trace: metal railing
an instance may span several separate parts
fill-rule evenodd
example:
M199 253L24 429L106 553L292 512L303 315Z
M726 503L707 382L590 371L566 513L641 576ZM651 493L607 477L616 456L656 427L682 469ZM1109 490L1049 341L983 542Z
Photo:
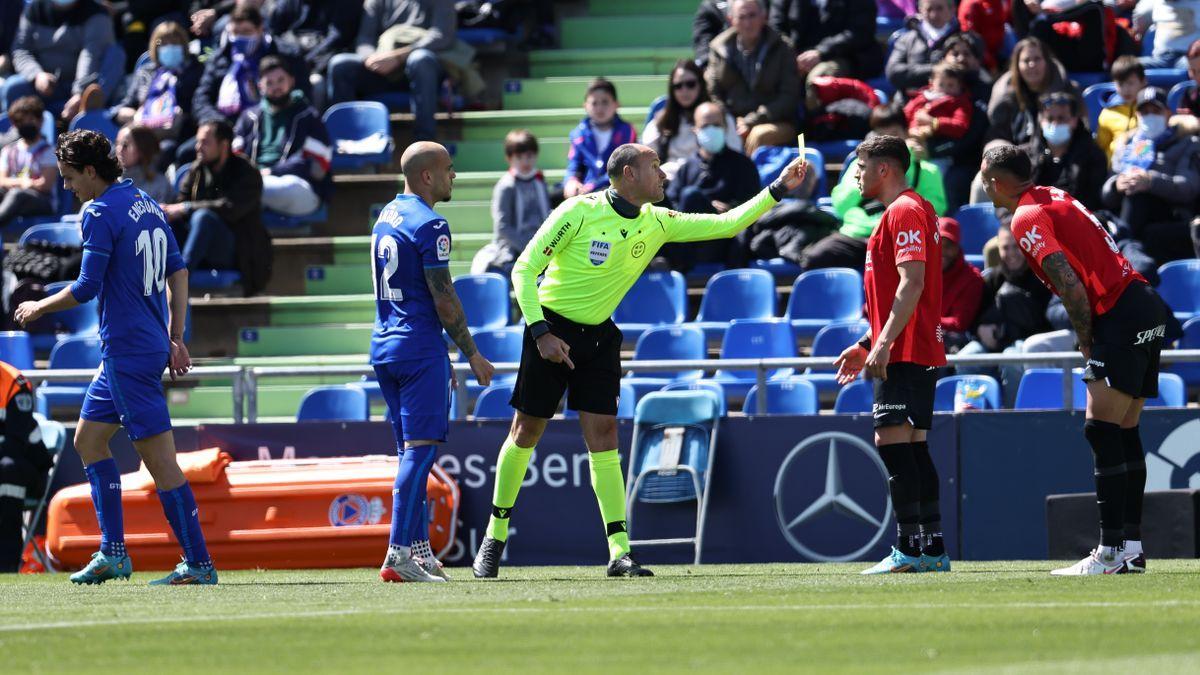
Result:
M232 417L235 423L255 423L258 418L258 386L263 378L322 377L360 377L375 374L368 364L358 365L290 366L200 366L178 379L179 382L201 382L217 379L231 379ZM832 372L830 357L797 357L791 358L742 359L662 360L624 361L622 371L634 374L691 370L754 371L759 394L756 398L756 414L767 414L769 371L789 368L799 370L814 368ZM1047 352L1043 353L948 355L948 366L994 366L1013 365L1058 367L1063 370L1062 386L1064 410L1073 408L1074 386L1072 369L1084 365L1084 359L1079 352ZM24 373L31 382L82 382L92 380L95 370L72 369L68 370L31 370ZM468 379L473 376L466 363L452 363L457 403L456 418L465 418L468 401ZM1200 362L1200 349L1162 351L1161 363ZM495 363L496 373L515 373L520 365L516 363Z

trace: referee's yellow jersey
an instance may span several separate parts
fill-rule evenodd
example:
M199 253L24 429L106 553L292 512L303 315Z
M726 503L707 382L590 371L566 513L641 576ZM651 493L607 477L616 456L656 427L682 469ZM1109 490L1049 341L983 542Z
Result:
M731 237L752 224L778 201L764 188L760 193L740 206L720 215L686 214L649 204L644 205L636 217L626 218L615 211L607 191L571 198L554 210L529 243L514 265L512 278L518 304L528 325L544 320L543 306L576 323L595 326L609 319L622 299L663 245L670 242L689 242ZM540 287L535 280L543 269L546 275Z

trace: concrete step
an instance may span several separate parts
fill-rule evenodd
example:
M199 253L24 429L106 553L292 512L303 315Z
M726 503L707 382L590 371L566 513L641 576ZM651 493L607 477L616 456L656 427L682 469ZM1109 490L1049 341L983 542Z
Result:
M594 77L547 77L531 79L509 79L504 86L503 105L506 110L528 110L552 108L565 108L582 104L587 87ZM667 78L661 75L621 75L607 77L616 87L618 101L627 106L649 106L656 97L666 94Z
M446 141L445 145L453 157L455 172L467 172L490 171L501 172L506 171L508 167L504 152L504 143L502 139ZM565 169L569 144L566 136L560 137L538 138L539 152L539 166L542 170Z
M668 14L695 14L698 5L697 0L653 0L652 4L644 0L593 0L589 4L588 15L593 16L623 16L629 20L635 21L651 7L655 13Z
M623 16L599 16L567 17L562 19L560 25L562 44L578 48L649 47L663 47L667 46L686 47L691 46L692 13L675 14L642 14L634 18ZM653 7L653 3L648 3L648 8ZM658 12L658 8L654 6L653 11Z

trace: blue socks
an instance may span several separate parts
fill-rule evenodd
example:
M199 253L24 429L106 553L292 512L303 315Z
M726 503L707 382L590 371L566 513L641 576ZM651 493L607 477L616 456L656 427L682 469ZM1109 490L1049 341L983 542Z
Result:
M112 457L85 466L85 472L90 485L92 498L101 532L101 551L104 555L118 557L126 555L123 526L123 513L121 499L121 478L119 468Z
M178 541L183 549L185 558L189 566L204 569L212 569L212 561L207 551L204 537L198 520L198 507L189 483L185 482L177 488L167 491L158 490L158 495L166 517Z
M425 445L406 448L401 455L393 492L393 507L390 538L389 542L390 546L410 547L413 542L428 538L428 522L426 506L427 482L429 473L437 453L437 445Z

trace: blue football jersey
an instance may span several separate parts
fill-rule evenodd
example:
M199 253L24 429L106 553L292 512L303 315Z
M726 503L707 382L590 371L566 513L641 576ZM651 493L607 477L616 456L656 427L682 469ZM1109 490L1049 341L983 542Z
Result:
M111 186L83 210L82 230L84 250L108 259L98 297L102 353L105 357L169 352L168 307L166 292L166 277L185 267L175 238L159 205L129 180L122 180Z
M400 194L383 209L373 229L372 240L372 263L377 312L371 347L372 364L447 356L448 348L442 337L443 329L424 275L425 268L448 267L451 251L451 235L447 221L415 195Z

